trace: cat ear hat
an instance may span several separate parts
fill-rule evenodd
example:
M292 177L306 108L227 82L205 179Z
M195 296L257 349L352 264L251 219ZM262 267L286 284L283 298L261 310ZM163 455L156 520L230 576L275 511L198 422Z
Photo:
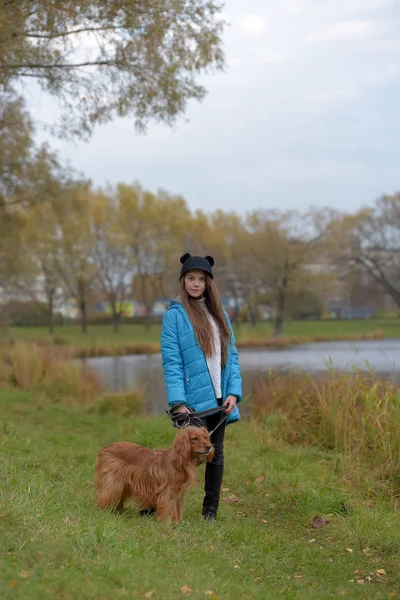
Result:
M180 257L180 261L182 265L180 279L189 271L197 270L201 270L205 272L213 279L212 267L214 266L215 262L213 256L207 256L203 257L199 256L191 256L188 252Z

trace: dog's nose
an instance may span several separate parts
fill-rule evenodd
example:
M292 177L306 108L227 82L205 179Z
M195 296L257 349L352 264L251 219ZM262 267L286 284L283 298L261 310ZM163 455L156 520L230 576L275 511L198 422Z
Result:
M209 452L211 450L212 446L210 445L206 445L205 447L207 452Z

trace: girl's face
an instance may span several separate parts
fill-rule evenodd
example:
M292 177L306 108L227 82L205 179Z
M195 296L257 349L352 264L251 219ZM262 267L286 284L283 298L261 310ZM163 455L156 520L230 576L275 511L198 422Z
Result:
M187 273L184 278L185 288L188 295L194 298L198 298L202 297L205 291L206 285L206 276L204 272L200 270L194 270Z

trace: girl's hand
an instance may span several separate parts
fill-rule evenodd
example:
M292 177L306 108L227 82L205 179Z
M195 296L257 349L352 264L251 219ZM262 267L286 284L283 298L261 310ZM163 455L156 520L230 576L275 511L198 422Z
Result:
M225 413L229 415L230 414L231 414L235 407L237 402L237 400L236 396L230 395L229 395L223 404L223 406L227 406L226 407Z
M176 409L176 413L190 413L189 409L185 406L180 407L177 411Z

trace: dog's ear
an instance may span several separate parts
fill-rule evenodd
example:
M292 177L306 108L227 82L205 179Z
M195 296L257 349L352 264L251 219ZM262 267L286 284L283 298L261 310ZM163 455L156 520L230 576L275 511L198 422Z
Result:
M191 452L190 433L187 427L179 430L175 438L173 446L179 456L181 456L183 460L187 460L190 456Z
M214 457L214 447L212 447L208 455L207 456L207 462L212 462L212 461Z

